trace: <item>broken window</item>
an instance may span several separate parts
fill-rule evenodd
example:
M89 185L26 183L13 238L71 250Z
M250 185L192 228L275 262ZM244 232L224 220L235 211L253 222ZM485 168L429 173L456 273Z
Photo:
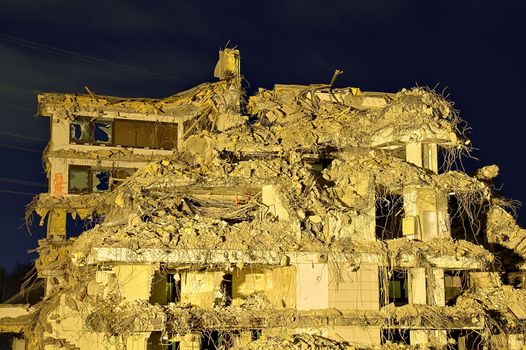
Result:
M95 120L92 125L93 129L93 143L108 144L112 144L112 130L113 126L111 121L103 121Z
M450 306L455 304L456 300L468 286L467 276L465 271L457 270L445 270L444 273L444 285L445 299L446 305Z
M110 182L111 174L109 171L105 170L93 170L91 171L92 177L92 192L99 192L108 191L110 188Z
M380 240L385 240L399 238L403 237L402 226L402 222L404 214L404 207L403 196L395 194L388 193L382 196L378 196L376 202L376 237Z
M70 143L75 143L107 144L112 144L113 138L113 121L97 120L89 121L91 120L85 117L79 117L70 123Z
M78 118L70 124L70 142L77 143L86 143L90 142L91 138L91 129L89 120L84 118Z
M89 193L90 191L90 168L83 166L69 166L68 193L76 194Z
M82 166L70 165L69 170L68 193L73 194L80 194L96 192L101 192L113 190L117 186L126 178L132 175L137 169L126 168L108 169L94 169L88 166Z

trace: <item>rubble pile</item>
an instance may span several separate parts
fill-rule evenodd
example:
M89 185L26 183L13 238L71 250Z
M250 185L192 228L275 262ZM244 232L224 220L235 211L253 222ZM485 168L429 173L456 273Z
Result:
M50 180L50 193L37 196L28 206L26 221L38 214L49 235L39 242L37 269L46 282L46 297L23 316L0 317L0 326L11 329L15 323L27 338L27 349L175 349L222 349L368 349L481 348L498 340L510 344L526 331L525 284L526 231L518 226L509 211L515 203L501 197L491 183L498 173L498 166L482 167L473 177L451 168L456 159L471 149L464 124L451 102L429 89L418 87L391 94L320 85L277 85L271 90L261 89L244 104L236 56L220 56L219 82L204 84L164 99L125 99L93 94L40 94L39 113L52 117L55 136L46 152L46 165ZM66 239L67 216L93 221L93 227L77 237ZM170 149L161 148L157 129L169 131ZM102 130L107 142L94 141L96 127ZM111 182L117 170L130 175ZM109 178L106 189L98 188L104 176ZM155 133L155 140L144 136L146 129ZM439 172L440 151L445 163Z

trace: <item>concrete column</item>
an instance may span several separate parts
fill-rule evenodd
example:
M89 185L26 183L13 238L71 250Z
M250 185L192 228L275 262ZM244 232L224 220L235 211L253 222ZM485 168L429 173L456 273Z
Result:
M438 149L437 144L431 143L427 144L424 144L422 153L423 159L423 167L432 171L435 173L438 173Z
M409 296L409 304L427 304L426 285L426 273L425 268L414 268L408 270ZM428 344L428 334L426 330L410 330L410 341L411 345L422 344Z
M427 304L426 285L426 273L425 268L413 268L408 270L409 296L409 304Z
M418 206L417 207L418 194L417 189L413 188L404 188L403 192L404 208L404 213L403 226L402 228L404 236L408 239L421 239L421 231Z
M406 146L406 161L415 165L419 167L423 167L422 160L423 160L422 153L422 144L417 142L413 142L415 143L407 143Z
M66 225L67 213L65 209L54 209L49 212L48 217L47 235L47 239L51 241L56 240L62 240L66 239Z
M54 146L63 146L69 144L70 136L70 120L64 115L59 115L55 114L51 119L51 141Z
M26 340L23 338L14 337L12 341L12 350L26 350Z
M68 193L68 163L63 159L56 159L50 158L49 161L50 165L49 180L49 193L53 196L59 197L63 196Z
M445 296L444 275L444 271L439 268L431 268L427 271L429 272L428 277L428 286L427 284L429 304L439 306L445 306Z

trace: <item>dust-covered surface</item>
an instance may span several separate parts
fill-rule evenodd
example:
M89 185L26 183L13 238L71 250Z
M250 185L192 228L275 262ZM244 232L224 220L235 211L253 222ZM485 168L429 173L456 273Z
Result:
M274 90L262 90L248 99L245 113L241 113L238 79L203 85L165 99L121 99L96 95L46 94L39 96L39 113L71 118L78 112L91 116L141 115L185 124L181 150L149 156L137 154L132 150L48 150L47 157L129 161L152 161L111 192L64 196L40 195L28 206L28 221L37 213L44 224L49 212L58 209L87 220L103 214L104 220L79 236L65 241L41 240L37 265L39 276L48 279L48 297L31 308L29 315L1 318L2 330L13 324L21 327L31 349L56 348L87 349L95 338L107 348L134 348L126 342L138 334L147 339L151 332L160 332L162 339L175 340L217 332L242 339L243 332L261 332L241 345L226 341L222 346L242 349L344 349L367 348L406 349L453 345L464 339L457 332L472 332L481 344L491 344L492 337L525 333L526 299L522 261L526 253L526 231L518 227L510 211L514 203L500 197L490 181L499 173L496 166L482 168L474 177L452 169L456 160L471 149L463 123L452 104L431 90L421 88L405 89L395 94L361 92L357 88L333 89L327 86L276 86ZM272 271L308 261L315 255L315 263L358 270L365 263L375 263L388 277L395 269L450 270L480 273L491 272L510 285L482 280L469 284L446 306L434 301L396 306L386 298L376 311L333 307L299 310L293 305L275 305L264 293L253 293L237 303L226 302L217 285L197 304L198 296L189 294L187 302L153 302L155 271L187 278L197 274L250 273L254 268ZM380 240L377 217L379 203L388 202L390 218L403 215L392 198L406 198L423 193L422 207L430 201L445 219L433 239L409 239L401 235ZM406 161L406 143L439 144L444 154L443 173ZM377 329L378 344L363 345L334 335L329 329L343 326ZM389 330L443 331L444 338L411 345L404 339L389 338ZM505 266L498 250L509 249ZM456 205L453 212L446 203L454 196Z

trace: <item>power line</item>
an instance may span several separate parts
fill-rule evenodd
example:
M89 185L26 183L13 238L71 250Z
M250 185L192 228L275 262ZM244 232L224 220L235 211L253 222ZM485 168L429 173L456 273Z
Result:
M35 137L18 134L8 132L0 131L1 136L2 135L6 135L21 138L38 141L47 142L48 140L46 139Z
M115 62L83 54L36 42L24 39L1 33L0 34L0 38L26 46L45 51L70 58L78 59L84 61L110 66L116 68L141 74L154 78L167 81L175 82L181 85L188 86L193 86L197 83L160 73Z
M33 113L37 112L33 109L32 109L22 106L14 104L4 103L0 103L0 105L10 108L16 109L33 112Z
M9 90L19 92L21 92L34 95L34 94L38 92L35 91L27 90L28 89L23 89L16 87L8 86L4 85L0 85L0 89Z
M23 147L15 146L4 144L0 144L0 147L11 149L13 149L23 151L31 152L40 154L43 152L40 150Z
M23 195L34 196L37 194L35 193L22 192L16 191L6 190L0 189L0 192L15 194Z
M47 189L47 185L46 184L30 181L23 180L19 180L8 178L0 177L0 182L3 182L17 184L30 186L41 187L46 187Z

